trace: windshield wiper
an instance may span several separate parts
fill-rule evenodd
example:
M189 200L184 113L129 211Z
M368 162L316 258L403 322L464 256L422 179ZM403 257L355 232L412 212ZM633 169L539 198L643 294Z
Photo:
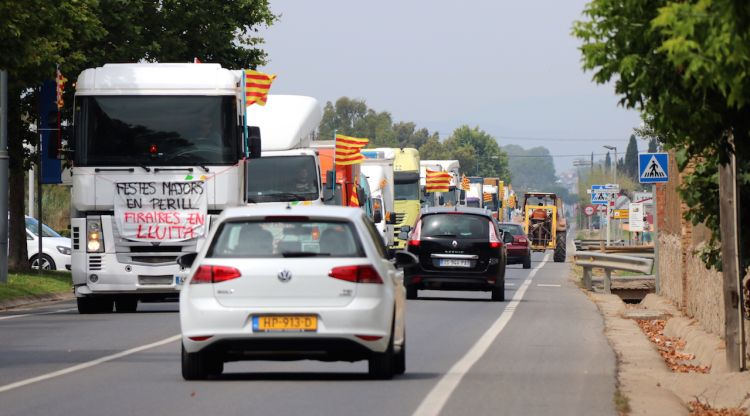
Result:
M268 195L271 196L279 198L292 198L292 199L297 201L302 200L306 200L304 194L296 193L283 192L279 193L272 194Z
M208 173L209 171L208 167L205 166L205 164L198 164L198 166L202 168L204 171L204 172Z
M150 168L144 164L140 164L139 166L147 172L151 172L151 168Z
M281 253L283 257L287 258L290 257L309 257L326 256L330 256L330 253L326 253L306 252L286 252L286 251Z

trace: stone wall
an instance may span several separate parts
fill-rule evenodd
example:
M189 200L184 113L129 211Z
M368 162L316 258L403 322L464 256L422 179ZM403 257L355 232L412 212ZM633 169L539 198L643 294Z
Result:
M659 238L659 281L660 295L669 299L680 309L684 309L683 298L683 286L682 277L683 273L682 268L682 245L680 236L667 233L660 233Z

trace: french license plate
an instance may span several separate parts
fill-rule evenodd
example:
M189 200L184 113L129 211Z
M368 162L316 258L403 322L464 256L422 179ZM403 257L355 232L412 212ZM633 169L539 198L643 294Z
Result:
M312 332L317 331L317 316L309 315L261 315L252 317L253 332L282 332L286 331L295 332Z
M463 267L467 268L470 267L470 261L468 260L452 259L440 259L439 265L442 267Z

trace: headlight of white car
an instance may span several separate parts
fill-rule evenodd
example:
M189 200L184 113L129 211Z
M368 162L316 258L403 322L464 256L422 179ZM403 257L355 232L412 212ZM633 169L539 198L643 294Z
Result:
M70 247L62 246L57 246L56 248L58 251L59 252L64 255L71 255L71 249Z

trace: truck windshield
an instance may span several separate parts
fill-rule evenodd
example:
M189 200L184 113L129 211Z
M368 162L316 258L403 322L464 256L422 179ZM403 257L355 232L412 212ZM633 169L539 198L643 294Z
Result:
M234 96L77 96L76 101L75 163L80 166L121 166L228 165L237 163L240 153Z
M448 205L453 206L457 205L456 191L455 188L451 188L449 192L445 193L442 194L444 199L444 205Z
M395 200L419 200L420 187L419 182L419 172L394 172L394 196Z
M299 155L297 156L279 156L263 157L247 161L247 183L246 198L249 203L272 202L308 201L320 198L318 186L319 176L317 172L314 155Z

